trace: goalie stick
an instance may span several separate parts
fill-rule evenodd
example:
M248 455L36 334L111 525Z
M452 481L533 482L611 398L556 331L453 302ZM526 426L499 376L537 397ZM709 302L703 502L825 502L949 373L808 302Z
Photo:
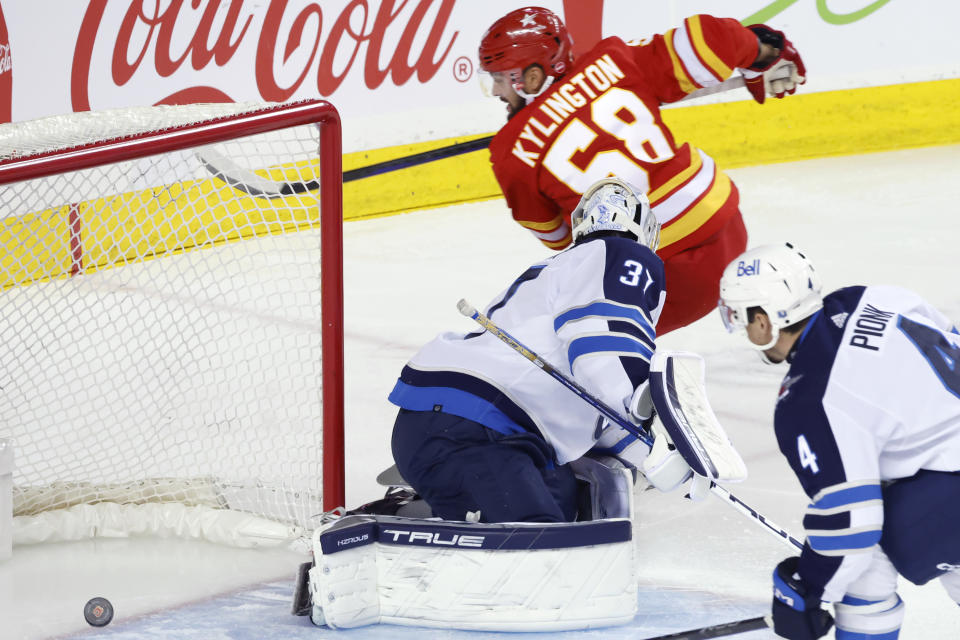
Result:
M636 437L652 448L652 440L649 434L624 418L615 410L594 396L580 385L568 377L525 346L507 332L501 329L486 316L462 298L457 305L461 314L474 320L492 334L505 343L596 409L605 417ZM758 512L712 480L710 490L741 513L762 526L779 540L793 549L803 549L803 544L783 529L767 519Z
M653 637L645 640L704 640L738 634L760 629L772 628L772 622L766 617L756 617L737 621L703 627L696 629Z
M281 182L271 180L239 165L209 146L197 151L197 157L210 173L230 186L255 197L277 198L309 192L319 189L319 180ZM343 172L342 179L344 183L407 168L488 148L494 136L491 135L361 167ZM682 100L689 100L746 86L742 76L736 75L717 85L700 89L689 94Z

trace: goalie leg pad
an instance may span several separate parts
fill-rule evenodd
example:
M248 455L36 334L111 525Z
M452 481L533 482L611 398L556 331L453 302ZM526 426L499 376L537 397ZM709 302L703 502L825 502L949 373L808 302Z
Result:
M578 520L595 520L617 518L633 519L633 472L615 457L597 456L589 454L568 463L576 476L588 485L590 507L589 514L578 514Z
M313 536L316 565L310 571L314 621L339 629L378 623L457 629L508 631L542 631L592 628L627 622L635 616L637 605L637 581L630 520L618 519L579 523L512 523L490 524L434 521L384 516L346 516Z

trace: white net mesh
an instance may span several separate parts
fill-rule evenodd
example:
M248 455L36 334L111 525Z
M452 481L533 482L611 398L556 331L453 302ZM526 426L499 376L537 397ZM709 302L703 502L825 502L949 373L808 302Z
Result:
M28 514L82 503L164 501L212 504L304 525L320 508L322 477L321 293L325 279L341 275L321 273L319 205L316 191L274 198L253 197L213 176L197 147L1 186L0 270L0 437L10 437L16 446L15 513ZM250 110L248 105L196 105L72 115L0 127L0 154L23 156ZM265 181L307 181L319 178L318 125L302 125L211 144L210 155L229 159L231 170Z

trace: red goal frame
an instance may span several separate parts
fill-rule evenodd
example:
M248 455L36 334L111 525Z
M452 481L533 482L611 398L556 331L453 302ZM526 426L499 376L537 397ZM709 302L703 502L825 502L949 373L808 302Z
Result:
M289 127L314 123L319 126L320 194L322 295L321 310L322 317L323 435L323 508L329 510L345 504L344 435L343 269L342 210L342 127L339 113L331 103L320 99L269 106L255 112L214 118L199 122L61 149L13 158L0 161L0 186L16 182L90 168L165 152L200 146Z

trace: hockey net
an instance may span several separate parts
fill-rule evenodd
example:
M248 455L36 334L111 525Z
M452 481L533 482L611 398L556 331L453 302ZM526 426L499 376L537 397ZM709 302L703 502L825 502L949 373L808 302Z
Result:
M14 443L14 540L22 542L133 534L185 535L250 546L304 534L320 512L343 504L342 267L341 140L339 115L326 101L278 105L218 104L136 108L67 115L0 126L0 183L2 206L0 233L0 436Z

